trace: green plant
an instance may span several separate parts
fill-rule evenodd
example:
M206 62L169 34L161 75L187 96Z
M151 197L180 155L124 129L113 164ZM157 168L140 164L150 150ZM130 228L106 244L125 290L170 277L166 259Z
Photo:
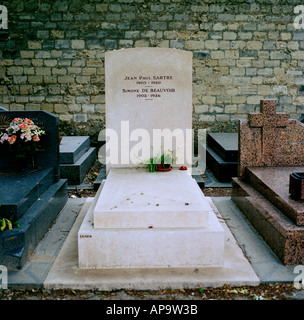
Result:
M148 162L147 167L149 172L155 172L157 168L157 165L154 158L150 158Z
M20 226L18 222L19 221L12 221L12 219L4 218L5 217L0 217L0 231L4 231L7 230L11 231L14 228L19 228Z
M167 164L171 166L173 164L174 160L173 156L173 152L174 151L170 150L165 154L162 154L161 157L161 161L159 162L161 162L163 169L166 164Z
M3 230L7 229L11 231L13 229L13 225L11 221L9 219L5 218L0 218L0 231L5 231Z
M155 157L151 157L148 161L147 163L147 167L149 172L155 172L157 169L157 165L159 165L159 163L164 170L166 167L170 167L173 164L174 160L173 156L173 152L172 150L168 150L168 152L161 155L156 155Z

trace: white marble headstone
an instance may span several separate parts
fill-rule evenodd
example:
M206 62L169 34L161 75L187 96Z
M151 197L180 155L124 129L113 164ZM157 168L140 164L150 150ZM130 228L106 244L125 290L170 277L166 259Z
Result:
M106 52L105 59L106 109L107 158L106 156L107 171L112 167L132 167L137 166L154 155L173 150L176 162L175 166L185 165L190 168L192 163L192 52L163 48L134 48Z
M188 170L178 170L179 166L183 165L191 169L192 161L192 53L175 49L153 48L136 48L107 52L105 57L106 83L106 123L108 140L106 144L110 148L106 164L108 172L107 178L99 189L94 202L88 211L78 233L78 249L79 267L103 269L112 268L178 268L219 267L223 265L224 257L224 231L208 202ZM167 151L170 148L176 158L175 168L168 172L149 172L144 168L136 168L139 162L149 159L151 155ZM165 136L163 143L158 135L160 132Z

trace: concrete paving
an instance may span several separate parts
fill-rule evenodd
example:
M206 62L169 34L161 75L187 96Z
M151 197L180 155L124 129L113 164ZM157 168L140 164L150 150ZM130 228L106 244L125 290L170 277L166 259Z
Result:
M86 213L90 206L91 199L88 199L73 226L45 281L44 286L49 289L61 289L65 288L86 290L86 289L109 290L127 289L148 290L156 290L168 288L180 289L184 288L207 287L220 287L225 284L238 285L258 285L260 281L232 235L222 219L220 220L225 230L225 254L224 267L220 268L167 268L162 269L156 268L150 269L146 268L138 269L82 269L78 268L77 232ZM211 205L211 199L209 199Z
M86 199L77 198L75 199L69 199L66 205L60 213L48 232L45 235L31 255L28 261L22 270L18 271L8 271L8 288L35 288L42 287L44 281L64 242L71 229L71 228L83 205Z
M284 266L254 230L228 197L215 197L209 199L224 227L226 240L224 268L196 269L160 269L124 270L120 269L112 270L90 270L78 268L77 233L82 220L94 198L78 199L70 199L47 234L42 240L26 265L21 271L9 272L8 279L8 288L34 288L41 287L57 289L90 289L108 290L128 288L148 290L168 288L220 287L225 284L235 285L257 285L261 283L284 282L293 282L296 276L293 272L295 266Z

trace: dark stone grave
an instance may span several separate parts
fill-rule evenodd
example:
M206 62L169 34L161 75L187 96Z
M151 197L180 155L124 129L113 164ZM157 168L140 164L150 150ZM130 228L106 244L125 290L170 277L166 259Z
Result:
M94 190L97 191L100 186L102 182L102 181L106 179L106 164L104 164L102 168L101 168L97 177L94 182Z
M10 270L18 270L22 268L26 262L31 252L35 249L37 245L68 200L67 181L60 178L59 138L58 129L58 117L55 116L45 111L0 111L0 131L3 132L14 118L29 118L45 132L40 141L40 146L35 156L36 166L30 170L24 171L20 169L20 161L15 155L10 152L6 143L0 145L0 217L3 217L14 220L18 220L20 227L15 228L11 231L8 230L0 232L0 264L4 265Z
M239 120L239 173L238 178L233 178L232 200L281 261L286 265L296 265L304 263L304 201L295 199L290 194L290 177L293 173L304 172L304 147L303 143L304 129L304 124L297 120L288 120L288 114L276 113L276 100L261 100L261 113L248 115L248 120Z
M237 177L238 157L238 133L208 133L207 139L206 154L206 166L212 173L216 179L220 182L230 182L232 177Z
M70 185L79 185L83 180L90 169L96 160L96 147L90 147L90 136L63 136L60 145L60 166L61 178L67 179Z

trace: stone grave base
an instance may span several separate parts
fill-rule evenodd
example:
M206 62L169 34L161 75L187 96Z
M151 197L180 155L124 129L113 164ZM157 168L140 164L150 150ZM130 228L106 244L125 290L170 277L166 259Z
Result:
M36 247L39 242L50 227L55 219L66 203L68 198L68 188L66 179L61 179L58 181L54 181L54 168L46 168L27 173L22 172L18 173L4 174L0 177L0 199L3 212L7 214L7 218L17 218L20 228L15 228L11 231L7 230L0 232L0 264L5 265L11 271L20 270L25 264L31 253Z
M96 147L90 147L90 136L64 136L59 146L60 152L60 171L61 177L68 180L69 185L79 185L84 179L86 175L94 163L96 159Z
M212 173L219 182L231 182L231 178L237 176L238 160L238 133L208 133L207 140L207 144L205 147L201 146L201 152L206 155L206 166ZM201 156L203 160L205 156Z
M229 229L210 198L206 198L209 204L212 208L217 216L220 224L224 231L224 253L222 267L190 267L186 268L182 267L178 268L172 267L168 268L113 268L95 269L79 268L78 259L78 232L83 222L89 211L94 205L94 198L88 198L81 210L64 244L48 274L43 286L48 289L110 290L128 289L143 290L156 290L169 288L176 289L202 287L220 287L226 284L231 286L252 285L259 285L260 281Z
M96 200L88 212L79 231L78 245L79 249L79 268L135 268L198 267L221 266L223 262L224 246L224 232L218 220L199 187L188 171L183 171L176 169L166 173L158 172L150 173L144 168L136 169L111 169L103 186L96 196Z
M304 263L304 248L303 201L294 201L289 194L289 176L292 172L299 171L303 171L304 167L270 167L260 168L246 168L245 177L245 182L236 177L233 180L232 200L257 231L282 262L286 265L295 265Z

